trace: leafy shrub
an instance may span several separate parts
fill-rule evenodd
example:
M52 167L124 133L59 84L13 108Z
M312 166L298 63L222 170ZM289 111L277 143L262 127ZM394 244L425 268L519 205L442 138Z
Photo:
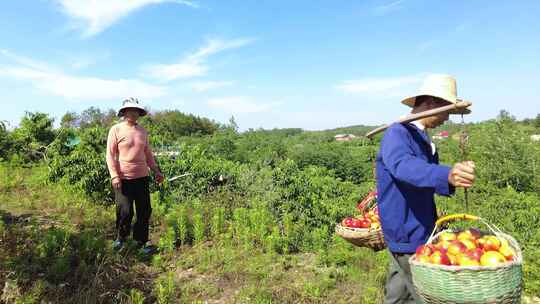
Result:
M104 128L95 127L86 129L80 132L81 142L71 152L66 155L62 153L57 153L55 157L50 160L49 165L49 178L52 182L61 180L81 190L88 196L93 198L97 201L102 201L111 202L113 198L112 188L110 182L110 177L105 159L106 140L108 131Z
M9 136L4 139L4 145L9 148L10 158L16 156L22 159L24 163L31 163L43 159L44 154L48 145L54 140L56 133L53 127L54 118L50 118L48 114L37 112L26 112L20 123L19 127L10 132Z
M352 142L334 142L324 143L298 144L291 147L290 158L296 161L300 168L305 168L309 166L317 166L326 168L335 172L335 175L343 180L350 181L359 184L373 178L372 167L372 160L375 156L376 152L376 147L365 141L356 140Z
M540 156L538 147L530 140L528 135L513 122L504 120L484 123L477 131L471 134L471 141L477 145L470 145L471 149L470 157L480 163L477 167L479 181L500 188L510 186L518 191L539 191L538 178L538 173L540 170Z

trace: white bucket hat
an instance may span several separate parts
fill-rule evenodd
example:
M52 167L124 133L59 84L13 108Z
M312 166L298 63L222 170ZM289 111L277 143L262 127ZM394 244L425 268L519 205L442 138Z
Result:
M402 103L411 107L414 107L417 97L422 96L430 96L442 99L449 102L455 104L463 100L457 98L456 79L449 75L437 74L433 74L426 77L417 95L402 100ZM472 112L468 109L455 109L448 113L452 114L468 114Z
M117 117L118 116L120 117L124 115L124 110L130 108L134 108L139 110L141 114L139 116L143 116L147 115L147 111L144 106L142 106L137 98L130 97L124 100L123 99L122 105L118 111Z

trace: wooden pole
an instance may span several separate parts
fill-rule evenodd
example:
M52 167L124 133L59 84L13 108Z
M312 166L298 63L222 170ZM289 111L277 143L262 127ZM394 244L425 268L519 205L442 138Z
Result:
M473 104L468 101L461 101L453 104L426 111L414 114L411 114L405 117L400 119L393 123L407 123L413 121L442 113L447 112L458 109L465 109ZM389 127L392 123L391 124L387 124L377 128L369 132L365 136L371 139L375 135L383 131Z

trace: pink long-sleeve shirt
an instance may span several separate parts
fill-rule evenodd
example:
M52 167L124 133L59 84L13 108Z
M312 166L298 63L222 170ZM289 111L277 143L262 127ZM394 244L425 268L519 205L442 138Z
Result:
M155 172L159 171L153 155L149 143L147 131L139 125L130 125L126 122L121 122L111 127L108 135L106 157L108 168L112 179L116 177L123 179L132 179L149 176L148 166Z

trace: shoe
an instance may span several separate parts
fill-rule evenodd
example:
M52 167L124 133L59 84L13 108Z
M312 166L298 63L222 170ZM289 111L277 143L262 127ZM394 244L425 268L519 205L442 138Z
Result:
M157 248L155 246L139 242L137 245L137 247L143 254L148 255L153 254L157 252Z
M123 248L124 244L124 241L118 240L118 239L114 241L112 245L113 250L117 251Z

